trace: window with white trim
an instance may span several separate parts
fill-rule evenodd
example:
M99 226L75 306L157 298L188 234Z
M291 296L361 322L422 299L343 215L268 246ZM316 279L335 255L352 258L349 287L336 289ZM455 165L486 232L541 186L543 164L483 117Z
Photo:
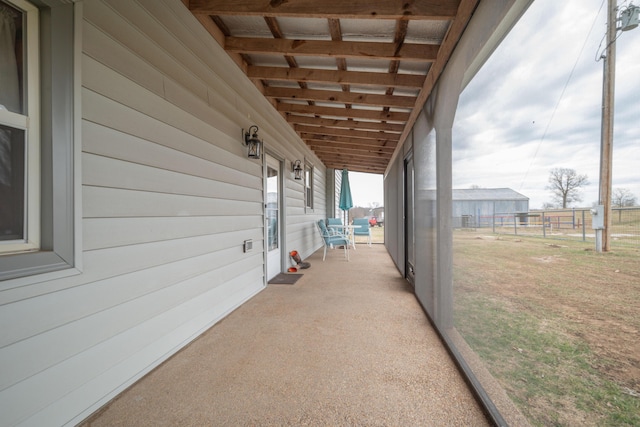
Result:
M29 2L22 0L0 0L0 253L27 251L39 249L40 230L39 201L40 166L39 157L39 86L38 9Z
M313 210L314 206L313 195L313 187L314 189L313 180L313 167L309 164L305 164L304 171L305 198L305 207L308 212Z
M76 82L75 67L74 4L66 0L0 0L0 281L24 277L73 267L76 262L74 200L74 161L75 101L74 90Z

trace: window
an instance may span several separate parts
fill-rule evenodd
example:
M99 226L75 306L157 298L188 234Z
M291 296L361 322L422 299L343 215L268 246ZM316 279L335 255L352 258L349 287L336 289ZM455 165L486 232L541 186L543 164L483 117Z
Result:
M68 268L75 265L74 204L74 84L74 4L63 0L0 0L0 281Z
M0 253L39 249L39 209L38 205L40 176L39 171L39 140L38 33L38 10L28 2L21 0L0 0L0 200Z
M305 196L305 206L307 211L313 210L314 203L313 202L313 168L310 164L305 164L304 174Z

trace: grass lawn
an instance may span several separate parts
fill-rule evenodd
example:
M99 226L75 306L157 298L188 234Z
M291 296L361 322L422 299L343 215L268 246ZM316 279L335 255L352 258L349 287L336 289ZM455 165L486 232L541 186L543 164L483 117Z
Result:
M454 265L455 319L457 329L480 357L533 425L640 426L640 284L640 251L636 248L624 248L602 254L594 252L591 244L509 236L499 237L476 232L456 231L454 235Z

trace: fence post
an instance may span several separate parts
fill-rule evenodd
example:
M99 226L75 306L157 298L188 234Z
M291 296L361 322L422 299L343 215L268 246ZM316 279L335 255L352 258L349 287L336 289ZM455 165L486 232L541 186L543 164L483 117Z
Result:
M545 213L546 212L542 211L542 221L543 237L546 238L546 218Z
M493 203L493 207L492 224L492 231L495 235L495 217L496 213L495 206L495 200Z
M583 208L582 213L582 227L583 241L586 241L586 236L585 219L585 211Z
M514 234L517 235L517 214L515 213L513 214L514 228Z

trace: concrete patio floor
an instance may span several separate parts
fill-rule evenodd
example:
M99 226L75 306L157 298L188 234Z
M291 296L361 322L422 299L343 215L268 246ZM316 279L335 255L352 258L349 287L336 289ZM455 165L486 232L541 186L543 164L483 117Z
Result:
M414 296L411 287L399 274L383 245L358 245L356 251L350 251L352 261L346 262L342 250L330 250L324 263L321 249L307 259L312 265L295 285L271 285L119 396L86 422L86 426L459 426L485 426L489 424Z

